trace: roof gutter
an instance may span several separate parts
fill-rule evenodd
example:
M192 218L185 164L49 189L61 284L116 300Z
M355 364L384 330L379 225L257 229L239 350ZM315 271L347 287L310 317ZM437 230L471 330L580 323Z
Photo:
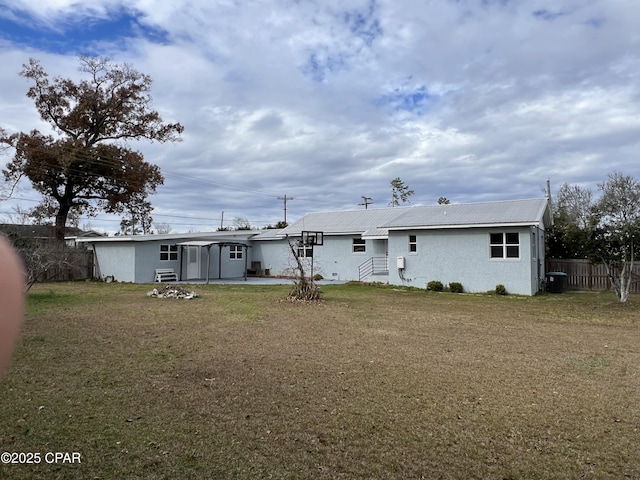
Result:
M519 227L536 226L540 225L540 221L529 221L527 222L501 223L471 224L449 225L423 225L401 226L385 226L389 231L412 230L429 230L452 229L486 228L506 228Z

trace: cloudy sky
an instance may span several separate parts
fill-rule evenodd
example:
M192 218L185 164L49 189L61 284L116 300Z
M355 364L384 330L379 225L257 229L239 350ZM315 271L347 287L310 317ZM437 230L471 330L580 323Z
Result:
M615 170L640 179L640 2L636 0L193 0L170 2L157 0L0 0L0 126L11 132L45 128L26 92L30 84L17 74L30 57L38 59L49 74L80 79L77 54L104 55L152 76L154 105L165 121L184 124L183 142L175 144L133 143L148 161L160 165L166 182L152 198L154 220L171 224L173 231L216 229L224 212L225 226L235 217L244 217L258 228L282 220L285 194L289 222L308 212L362 208L362 195L374 199L370 208L387 207L391 198L390 181L399 176L414 192L411 204L434 204L441 195L455 203L542 197L548 178L554 191L564 182L594 188ZM89 221L95 228L116 231L120 217L102 215ZM19 195L21 206L30 209L38 198L24 185ZM3 202L0 211L11 212L12 203Z

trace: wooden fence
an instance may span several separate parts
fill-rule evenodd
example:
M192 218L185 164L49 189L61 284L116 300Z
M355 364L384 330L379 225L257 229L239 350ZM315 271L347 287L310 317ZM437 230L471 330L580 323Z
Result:
M568 290L591 290L602 291L611 289L611 283L609 279L604 265L591 265L588 260L580 259L547 259L546 266L547 273L552 272L562 272L567 274L565 281L565 288ZM634 266L630 293L640 293L640 260Z
M25 249L19 249L18 252L23 259L26 268L30 275L37 276L37 282L75 281L80 280L92 279L94 266L93 255L93 251L83 249L69 248L61 254L60 251L54 249L42 251L37 255L33 255L33 250ZM58 262L47 262L47 255L58 255L64 259Z

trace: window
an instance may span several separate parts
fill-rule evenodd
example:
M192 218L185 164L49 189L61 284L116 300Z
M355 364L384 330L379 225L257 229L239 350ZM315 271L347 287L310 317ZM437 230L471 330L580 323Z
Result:
M366 251L366 241L363 239L354 238L353 240L352 247L352 252L355 253L365 253Z
M519 233L490 233L490 258L519 258Z
M243 258L243 247L240 245L232 245L228 248L230 248L230 254L229 258L239 260Z
M313 245L307 245L300 243L298 247L298 254L299 258L312 258L313 256Z
M178 249L177 245L173 244L160 244L160 261L174 261L178 260Z
M409 252L417 252L417 239L416 235L409 235Z

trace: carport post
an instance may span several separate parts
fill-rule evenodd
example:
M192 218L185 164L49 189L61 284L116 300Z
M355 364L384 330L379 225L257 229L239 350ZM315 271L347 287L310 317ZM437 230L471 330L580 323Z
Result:
M210 264L210 254L211 244L210 244L208 245L207 246L208 257L207 262L207 267L206 284L209 284L209 280Z
M243 245L244 249L245 268L244 269L244 280L247 281L247 270L248 260L247 256L248 252L248 248L247 245Z

